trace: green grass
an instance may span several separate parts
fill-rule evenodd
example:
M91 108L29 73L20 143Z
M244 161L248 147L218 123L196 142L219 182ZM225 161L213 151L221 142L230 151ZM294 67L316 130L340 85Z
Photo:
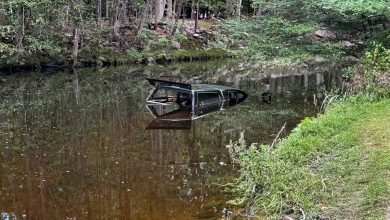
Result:
M387 206L389 206L390 166L390 100L373 101L361 95L347 98L332 105L324 114L312 119L306 119L294 130L290 136L283 140L272 150L267 146L251 145L248 149L244 142L233 143L228 147L233 157L240 166L240 176L234 188L238 199L232 202L247 204L257 211L258 215L278 219L285 214L298 218L305 214L306 218L329 217L333 219L384 219Z

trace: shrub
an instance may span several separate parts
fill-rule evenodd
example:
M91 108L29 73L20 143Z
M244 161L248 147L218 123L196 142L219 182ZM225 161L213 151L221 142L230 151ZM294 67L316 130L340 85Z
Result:
M127 50L127 54L131 57L135 59L139 59L142 58L142 54L134 48L131 48Z
M373 41L372 45L372 49L366 52L364 56L364 63L368 69L371 69L375 71L386 71L390 69L390 49L385 48L382 44Z
M153 48L157 49L162 48L166 48L168 46L169 42L169 40L164 36L165 37L161 37L157 40L151 40L149 43L149 45Z
M186 36L182 34L175 34L174 36L174 40L179 42L182 43L187 41L188 40L187 36Z

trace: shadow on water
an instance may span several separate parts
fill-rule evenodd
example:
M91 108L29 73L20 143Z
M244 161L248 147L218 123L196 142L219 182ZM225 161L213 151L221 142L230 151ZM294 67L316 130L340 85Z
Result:
M139 66L104 69L86 69L73 74L61 73L54 74L34 73L0 77L0 213L4 216L15 216L19 219L166 219L222 218L235 208L225 203L230 197L222 187L236 176L235 168L231 163L225 146L231 139L236 140L244 130L247 142L270 143L283 125L287 123L287 134L303 117L314 115L318 110L320 101L325 91L340 82L339 70L329 64L310 69L267 68L259 64L247 62L228 61L162 66ZM145 105L145 101L152 87L143 78L148 77L156 78L161 75L178 75L187 83L213 83L237 88L249 94L247 100L240 105L191 121L188 130L153 129L145 130L150 124L151 116ZM262 103L261 94L268 91L273 95L271 104Z

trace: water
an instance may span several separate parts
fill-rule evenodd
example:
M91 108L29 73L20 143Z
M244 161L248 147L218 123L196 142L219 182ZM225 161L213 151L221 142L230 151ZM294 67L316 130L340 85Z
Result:
M232 140L237 140L241 132L245 132L246 142L271 143L282 126L287 122L287 129L282 135L286 135L304 117L314 115L319 109L325 91L340 82L338 67L324 65L313 68L267 68L255 63L225 60L216 62L177 64L168 66L136 66L102 69L86 69L71 73L60 72L24 73L0 77L0 215L22 219L212 219L227 217L237 209L226 203L231 197L224 186L237 176L237 168L231 162L225 146ZM145 106L145 100L151 88L143 77L157 77L162 75L174 75L182 77L183 82L196 83L214 83L236 87L247 92L250 96L243 104L224 111L217 112L192 122L191 130L145 130L152 118ZM270 105L261 102L261 93L269 90L274 95Z

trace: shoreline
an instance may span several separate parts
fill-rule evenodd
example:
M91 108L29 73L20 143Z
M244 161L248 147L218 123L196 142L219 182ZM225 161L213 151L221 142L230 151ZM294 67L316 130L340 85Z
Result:
M389 99L374 99L368 95L361 94L344 98L331 104L324 113L312 118L306 118L285 138L272 149L268 146L260 146L253 144L248 148L242 140L228 146L233 153L233 159L241 166L240 175L233 190L237 196L237 200L256 210L260 216L280 218L284 215L294 219L298 219L303 217L325 219L331 218L343 219L353 216L357 219L382 218L386 216L387 202L390 197L390 138L390 126L385 122L390 120L390 115L388 111L390 104Z
M74 65L71 60L67 60L63 58L58 59L50 57L42 60L36 60L27 64L19 65L0 65L0 74L7 75L16 73L40 70L63 70L76 68L76 69L92 67L113 67L134 64L142 64L146 65L151 64L163 64L187 62L224 59L229 58L236 58L237 54L231 51L215 48L211 48L209 49L170 51L155 51L142 54L142 56L138 57L130 56L124 53L120 53L113 51L109 51L112 53L98 53L91 56L88 52L82 52L78 63Z

